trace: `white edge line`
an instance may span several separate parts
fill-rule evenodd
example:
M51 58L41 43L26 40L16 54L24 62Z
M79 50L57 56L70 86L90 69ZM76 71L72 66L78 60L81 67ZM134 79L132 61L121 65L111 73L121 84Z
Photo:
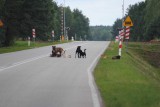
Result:
M104 54L104 52L108 46L107 43L106 45L99 54L94 60L91 64L87 70L88 76L88 80L89 86L91 90L91 94L93 102L93 106L96 107L101 107L101 106L98 95L96 88L94 84L95 83L92 72L94 69L96 65L97 64L100 57L103 52Z

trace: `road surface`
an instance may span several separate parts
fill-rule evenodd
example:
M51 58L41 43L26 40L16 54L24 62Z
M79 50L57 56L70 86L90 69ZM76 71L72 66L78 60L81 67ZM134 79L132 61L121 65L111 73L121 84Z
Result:
M75 42L62 44L58 45L66 50L66 54L71 55L71 58L58 58L48 57L51 53L51 46L26 50L4 54L0 54L0 107L99 107L101 106L96 89L95 88L92 73L93 68L96 64L97 60L104 50L108 46L109 42L91 42L85 41L87 42ZM78 45L82 45L82 49L86 48L87 58L80 58L82 59L75 58L75 50Z

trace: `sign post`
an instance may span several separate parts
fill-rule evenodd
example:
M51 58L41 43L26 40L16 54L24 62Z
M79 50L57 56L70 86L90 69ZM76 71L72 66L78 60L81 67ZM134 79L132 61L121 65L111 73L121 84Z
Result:
M130 27L133 26L133 23L130 17L131 16L127 16L127 17L123 23L123 27L124 25L126 27L125 32L126 46L126 52L128 52L128 44L130 32Z

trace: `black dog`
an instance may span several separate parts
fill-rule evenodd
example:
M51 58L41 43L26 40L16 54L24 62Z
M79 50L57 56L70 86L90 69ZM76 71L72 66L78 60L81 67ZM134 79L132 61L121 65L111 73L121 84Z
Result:
M112 58L113 60L118 59L120 59L121 56L117 55L119 56L113 56Z
M83 53L81 50L80 55L80 59L81 57L86 58L86 50L85 48Z
M81 56L80 55L81 51L82 53L81 46L77 46L77 48L75 54L75 59L77 54L79 59Z

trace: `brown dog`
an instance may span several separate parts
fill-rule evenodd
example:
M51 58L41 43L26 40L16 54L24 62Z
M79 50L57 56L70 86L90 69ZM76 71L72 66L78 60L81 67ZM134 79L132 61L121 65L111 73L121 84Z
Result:
M52 46L52 56L62 57L61 56L64 51L63 48L54 46Z

